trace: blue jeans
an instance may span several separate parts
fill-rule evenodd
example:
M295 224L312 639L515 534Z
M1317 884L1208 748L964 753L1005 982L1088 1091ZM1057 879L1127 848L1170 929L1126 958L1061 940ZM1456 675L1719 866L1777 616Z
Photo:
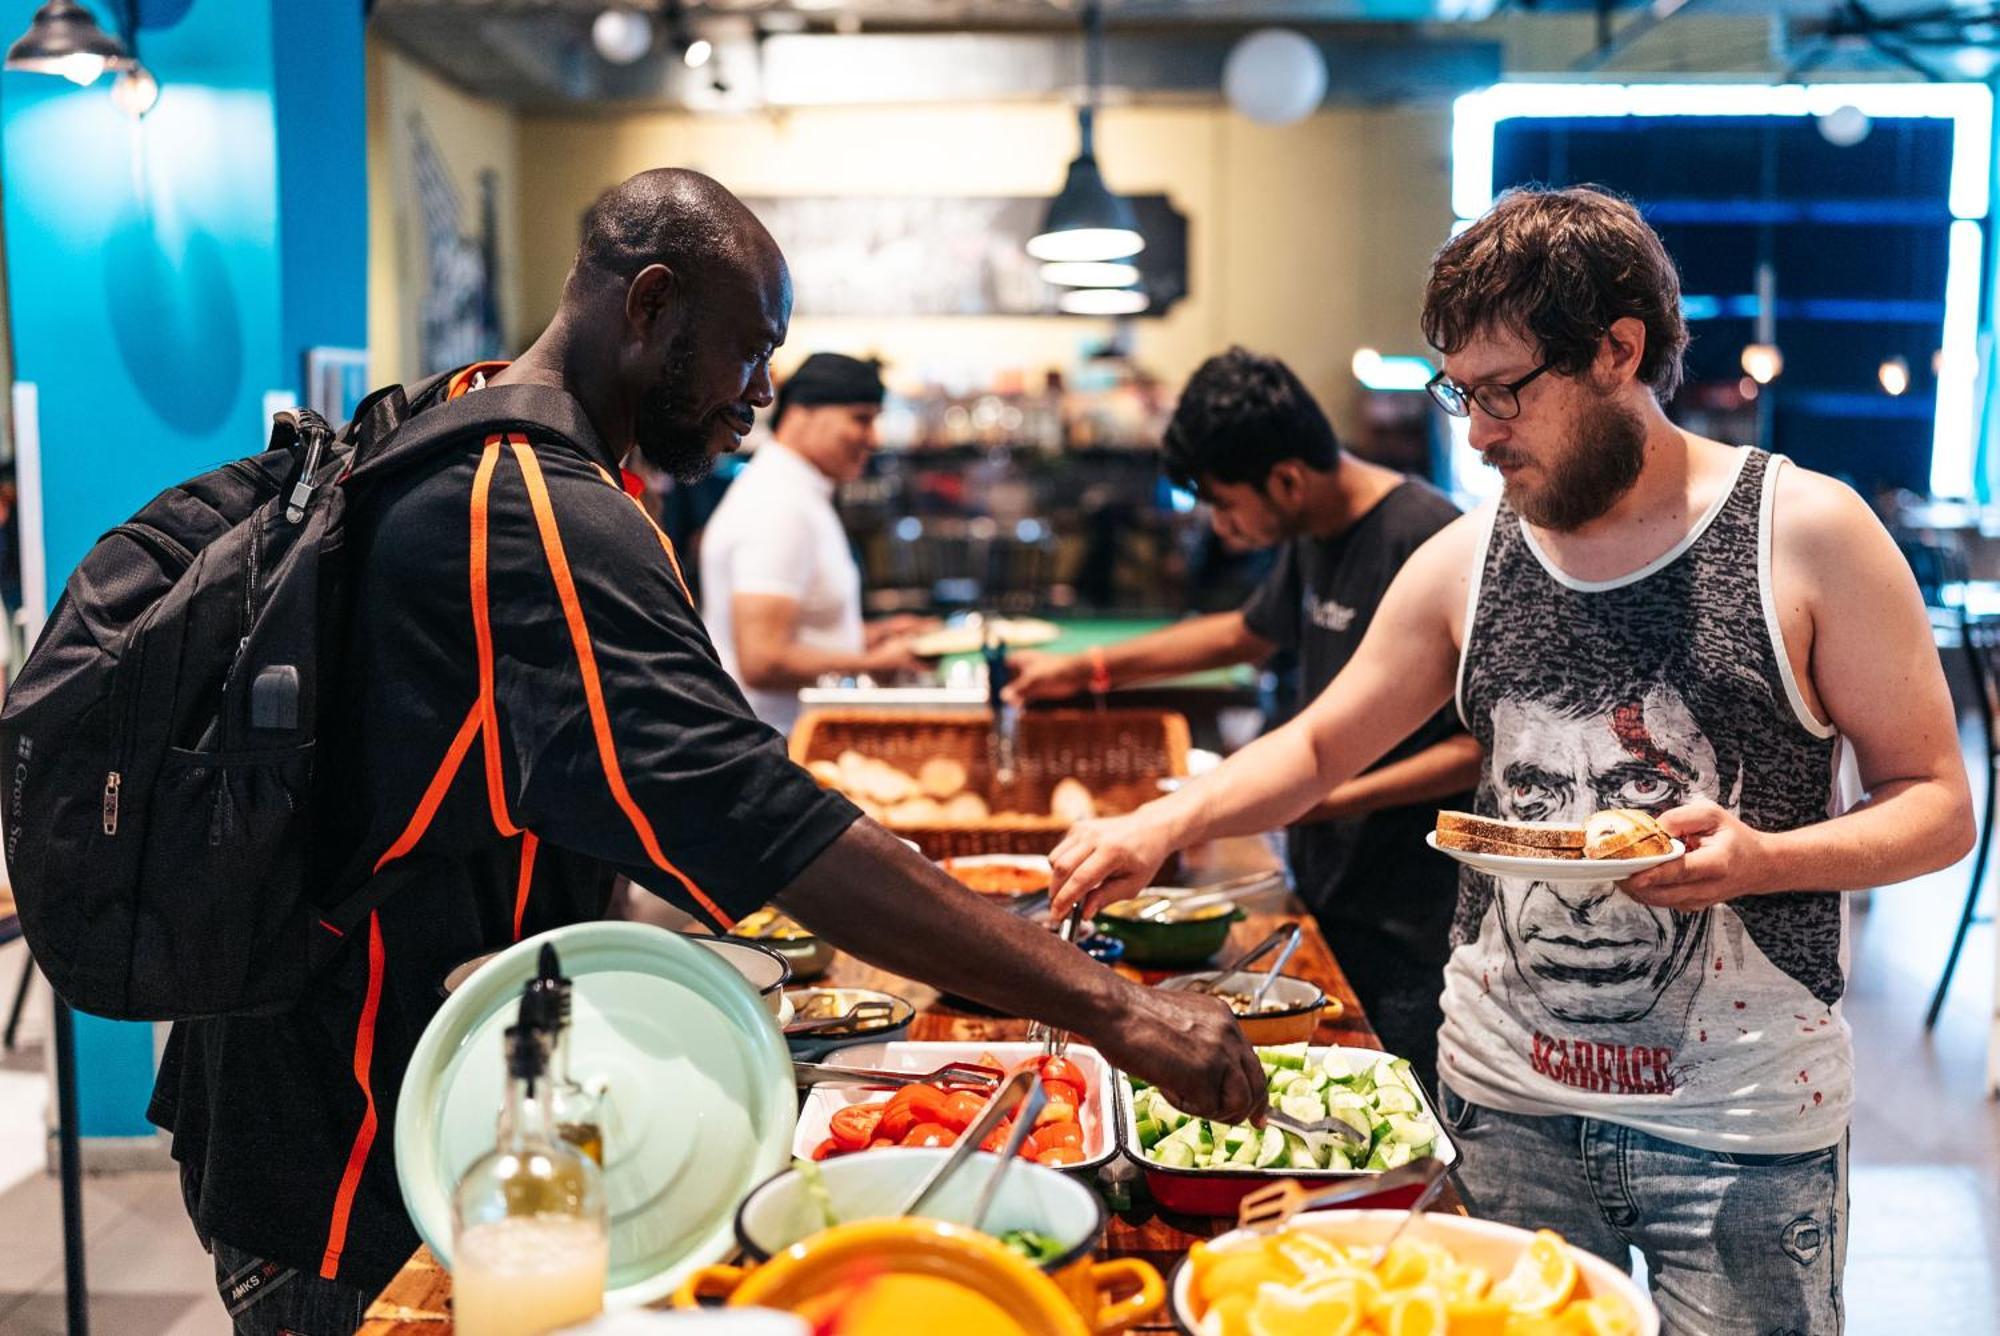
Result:
M1644 1256L1665 1336L1837 1336L1843 1327L1841 1283L1846 1248L1847 1144L1793 1155L1754 1155L1706 1151L1664 1140L1624 1126L1587 1118L1523 1116L1469 1103L1441 1082L1439 1112L1462 1156L1455 1177L1470 1214L1529 1228L1549 1228L1625 1271L1633 1247Z

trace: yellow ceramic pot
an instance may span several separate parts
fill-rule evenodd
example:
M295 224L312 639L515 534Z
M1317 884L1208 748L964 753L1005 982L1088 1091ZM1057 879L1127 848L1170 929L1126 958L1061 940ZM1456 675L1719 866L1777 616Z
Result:
M1055 1240L1063 1251L1039 1267L1064 1292L1095 1336L1111 1336L1153 1316L1165 1305L1165 1285L1155 1267L1138 1259L1097 1259L1096 1251L1107 1221L1101 1200L1086 1184L1053 1169L1016 1159L1003 1178L982 1224L993 1235L1025 1229ZM822 1162L816 1168L834 1219L853 1221L890 1216L928 1174L952 1152L944 1149L887 1149ZM774 1256L825 1227L822 1206L795 1168L774 1175L747 1195L736 1215L736 1232L745 1256L754 1264ZM964 1219L988 1175L1000 1162L984 1152L938 1192L933 1208L946 1219Z
M674 1296L675 1307L692 1308L703 1298L722 1298L728 1307L763 1307L795 1312L817 1322L841 1311L843 1336L902 1336L920 1330L950 1331L953 1336L1090 1336L1072 1304L1052 1280L994 1240L961 1226L930 1220L898 1219L859 1222L823 1231L789 1247L755 1270L715 1265L693 1274Z

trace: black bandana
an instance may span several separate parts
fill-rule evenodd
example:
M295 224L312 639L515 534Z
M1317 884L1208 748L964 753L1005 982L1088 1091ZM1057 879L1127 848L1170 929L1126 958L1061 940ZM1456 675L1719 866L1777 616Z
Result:
M790 405L811 406L837 404L881 404L885 393L879 362L859 359L836 353L815 353L806 358L777 393L776 412L780 419Z

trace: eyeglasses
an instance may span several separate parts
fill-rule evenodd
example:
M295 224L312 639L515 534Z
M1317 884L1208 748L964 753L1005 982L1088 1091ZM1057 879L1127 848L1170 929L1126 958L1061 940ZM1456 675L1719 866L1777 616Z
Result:
M1520 414L1519 392L1554 366L1553 361L1546 361L1512 383L1485 383L1469 386L1451 379L1441 369L1426 383L1425 388L1432 400L1449 415L1468 419L1474 404L1491 419L1512 420Z

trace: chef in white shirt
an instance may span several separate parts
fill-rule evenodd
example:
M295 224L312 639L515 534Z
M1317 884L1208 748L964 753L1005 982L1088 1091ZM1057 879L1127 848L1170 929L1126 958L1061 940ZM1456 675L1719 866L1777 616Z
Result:
M816 352L803 362L777 393L772 438L756 449L721 501L704 532L700 549L702 614L725 668L740 685L757 716L788 734L800 711L796 691L828 674L886 676L923 666L910 650L910 633L921 624L914 618L897 618L869 625L862 620L860 573L833 501L836 487L861 476L876 443L875 424L885 395L878 364L838 354Z

